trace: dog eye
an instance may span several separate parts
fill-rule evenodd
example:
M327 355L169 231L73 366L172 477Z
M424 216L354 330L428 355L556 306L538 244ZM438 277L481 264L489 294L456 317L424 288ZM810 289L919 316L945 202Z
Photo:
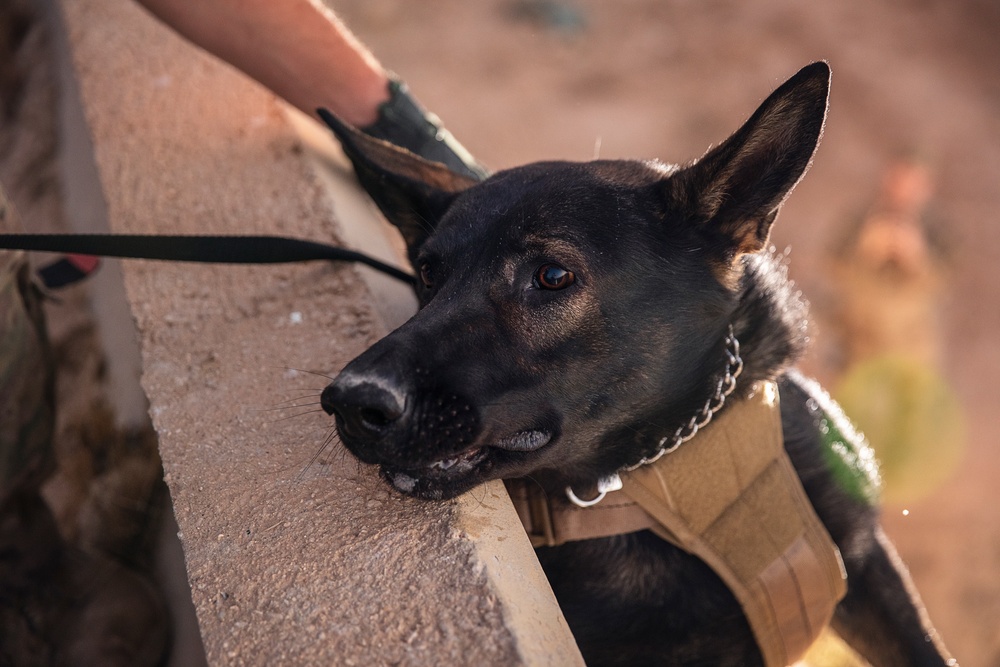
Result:
M425 288L433 288L434 280L432 269L428 262L422 262L419 267L419 277L421 282Z
M538 268L533 279L533 286L538 289L553 290L559 290L564 289L572 285L575 281L575 277L574 273L557 264L546 264Z

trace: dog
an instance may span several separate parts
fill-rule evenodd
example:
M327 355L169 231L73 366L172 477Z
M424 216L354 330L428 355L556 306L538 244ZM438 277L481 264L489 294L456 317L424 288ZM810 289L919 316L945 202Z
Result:
M738 131L686 167L641 161L543 162L502 171L479 183L365 135L334 119L329 121L367 191L405 239L421 307L414 317L348 364L320 396L347 449L363 463L378 465L385 481L403 494L430 500L449 499L491 479L527 478L551 495L594 488L596 481L656 454L658 444L711 397L725 363L727 330L740 340L743 366L737 396L762 379L777 382L785 450L816 513L842 554L848 591L833 613L832 628L873 665L954 665L928 620L907 573L880 527L872 492L878 471L824 454L823 432L840 411L822 389L792 369L805 344L806 308L767 241L779 208L809 167L824 129L831 71L821 62L807 66L773 92ZM700 560L647 531L538 548L537 554L588 665L761 665L762 655L740 606L719 577ZM864 459L867 446L843 424L850 451Z

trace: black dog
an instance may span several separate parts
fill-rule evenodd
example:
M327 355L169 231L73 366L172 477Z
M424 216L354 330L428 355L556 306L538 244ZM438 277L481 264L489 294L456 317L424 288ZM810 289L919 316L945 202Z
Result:
M553 162L527 165L475 182L331 121L364 186L403 235L419 279L420 312L348 365L321 396L347 448L365 463L379 464L384 478L400 492L427 499L451 498L488 479L529 477L551 494L594 488L595 481L653 454L662 438L690 418L713 392L725 364L727 330L733 326L745 365L737 393L764 378L778 381L785 448L817 513L843 554L849 591L836 610L832 626L852 646L876 665L950 665L904 570L878 524L870 492L878 474L828 457L821 432L838 423L839 410L817 386L788 370L803 348L806 310L768 249L769 230L781 204L810 164L825 122L829 82L826 63L808 65L771 95L740 130L686 168L639 161ZM761 653L733 595L703 562L646 531L538 549L538 554L588 664L761 665ZM866 452L864 443L847 437L854 455Z

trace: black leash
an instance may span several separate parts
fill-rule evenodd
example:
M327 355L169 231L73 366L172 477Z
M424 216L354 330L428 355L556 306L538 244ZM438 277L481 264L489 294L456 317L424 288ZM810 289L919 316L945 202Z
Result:
M411 285L415 285L415 279L409 273L359 252L316 242L285 237L268 236L127 235L121 234L0 234L0 249L40 251L92 256L208 263L245 264L270 264L321 260L358 262Z

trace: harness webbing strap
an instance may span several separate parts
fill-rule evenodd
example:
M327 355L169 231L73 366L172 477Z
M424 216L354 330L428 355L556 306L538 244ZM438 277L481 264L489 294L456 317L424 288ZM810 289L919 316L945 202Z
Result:
M513 487L512 497L536 546L650 529L664 539L705 561L728 586L744 610L767 666L784 666L800 658L831 619L835 606L846 592L846 576L838 550L811 505L784 450L777 390L773 383L761 383L749 399L731 402L697 438L652 464L622 474L623 490L607 494L603 504L581 510L556 497L545 511L537 506L548 499L540 493L526 504L520 497L533 494L531 487ZM595 513L605 503L610 503L604 516Z
M655 528L659 523L635 502L620 491L610 492L601 503L584 509L569 503L562 493L549 498L539 489L524 479L505 480L506 487L533 547L556 546L566 542L612 536Z

